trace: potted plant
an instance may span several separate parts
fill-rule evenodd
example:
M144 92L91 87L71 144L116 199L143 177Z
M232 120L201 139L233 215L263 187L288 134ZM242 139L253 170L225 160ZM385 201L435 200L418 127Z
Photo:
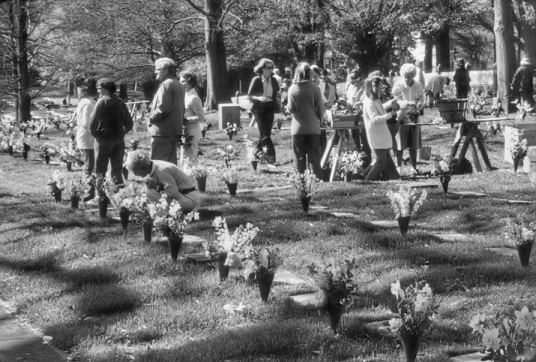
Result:
M50 156L54 156L58 153L58 149L55 145L48 143L44 143L40 148L40 157L42 157L45 159L45 163L48 165L50 161Z
M450 180L451 180L452 166L442 158L438 158L434 160L434 168L433 175L439 176L441 185L442 185L445 194L448 193L448 188Z
M302 205L303 212L307 214L309 212L309 208L310 202L315 191L316 179L315 175L308 170L303 173L298 172L295 168L294 173L290 175L289 179L291 183L294 187Z
M205 163L201 163L199 164L190 166L190 173L191 177L195 178L197 182L198 186L198 191L201 192L206 192L206 182L207 178L210 173L210 171L208 167L207 167Z
M57 170L53 173L53 174L52 178L47 181L47 185L48 185L51 193L54 197L56 203L60 203L62 199L62 191L64 190L65 186L65 182L63 174Z
M69 145L61 144L59 150L60 157L60 161L66 164L67 171L72 171L72 163L76 163L81 166L85 163L81 159L81 155L80 150L76 149L73 142L69 142Z
M231 234L228 229L225 218L217 217L214 220L213 225L216 230L217 235L217 242L209 242L204 244L206 256L212 259L216 264L220 281L225 280L228 276L230 268L240 267L242 258L239 254L244 253L244 248L250 246L258 232L258 228L249 223L245 226L241 225Z
M389 197L392 207L396 215L401 233L404 237L406 235L411 217L415 213L416 213L426 198L428 193L424 189L419 196L417 192L411 188L406 188L401 186L398 192L391 190L387 191L387 196Z
M262 164L274 164L275 162L274 156L268 154L268 150L267 147L263 147L262 150L258 151L257 152L257 158L260 162Z
M219 148L216 149L216 158L221 159L219 158L223 159L227 168L231 167L231 165L232 161L237 160L240 155L240 151L236 150L233 146L234 145L228 145L225 149Z
M424 331L430 327L432 317L437 314L439 303L434 295L428 283L422 282L417 282L403 290L399 280L391 284L391 293L396 297L396 303L393 311L399 314L399 318L392 318L389 323L391 332L398 332L406 357L406 362L415 362L422 336Z
M78 208L80 198L85 188L85 183L80 176L72 176L67 181L67 192L69 193L70 197L71 204L71 208L76 209Z
M246 150L246 155L247 161L251 163L253 170L256 171L258 166L259 158L258 152L256 147L251 140L248 139L248 134L244 135L244 139Z
M239 125L235 123L228 123L226 129L226 133L229 138L229 141L231 141L234 135L235 137L241 129L242 131L242 127Z
M499 117L501 115L500 114L504 112L504 108L502 106L502 102L500 98L496 97L497 98L493 98L493 102L490 111L491 115L495 117Z
M313 263L307 266L309 273L314 279L316 284L319 289L315 296L315 305L318 309L319 315L322 316L327 312L330 320L330 326L336 335L342 312L353 304L353 298L357 290L357 285L352 270L356 268L355 259L349 260L347 259L342 263L337 262L333 257L328 263L319 265Z
M534 361L536 356L536 323L534 323L534 316L536 316L536 311L531 312L528 306L511 306L506 310L496 314L495 316L488 316L483 313L479 313L474 316L469 324L474 333L478 333L482 335L482 342L488 355L481 360L490 360L498 362Z
M519 165L519 161L527 156L528 150L528 146L527 139L525 138L521 140L520 139L524 133L521 131L517 134L512 134L511 137L510 148L510 152L514 165L514 172L518 172L517 171Z
M245 256L246 258L244 272L246 280L250 280L252 275L257 282L261 298L263 302L267 302L275 274L277 268L281 265L282 261L278 249L269 249L264 247L259 249L253 247L251 243L245 247Z
M345 182L352 182L353 172L361 172L364 162L367 157L364 152L359 153L356 151L350 152L352 151L346 151L340 156L339 165L342 178L347 180Z
M97 201L99 212L99 218L106 218L107 214L107 209L110 202L110 199L107 194L107 184L108 182L105 175L96 175L93 181L95 184L96 193L97 197Z
M283 113L279 113L274 115L274 122L278 130L281 130L282 126L286 119L286 118Z
M129 141L130 144L133 151L138 149L140 141L139 140L135 138L131 138Z
M118 190L110 199L111 202L118 212L123 230L127 230L134 198L138 192L135 188L133 184L128 184L127 186Z
M204 121L202 122L200 122L200 126L202 135L202 138L205 138L206 134L206 133L212 126L212 124L208 122Z
M523 219L519 217L514 218L509 218L506 220L506 224L503 230L506 239L516 247L520 261L522 266L528 266L532 247L534 240L534 224L527 225Z
M146 196L144 192L139 192L133 197L132 202L129 209L130 211L130 217L136 224L141 225L144 238L144 241L150 243L152 235L153 221L150 216L149 209L147 202Z
M193 220L198 220L199 216L197 212L193 211L187 214L184 214L178 201L174 200L168 201L167 196L163 194L158 203L149 204L149 211L150 215L153 220L153 226L160 230L163 235L167 238L172 260L177 260L179 251L182 244L185 228Z
M217 175L221 180L225 182L228 188L229 192L230 195L234 197L236 195L238 183L238 172L236 166L232 166L234 167L219 169Z

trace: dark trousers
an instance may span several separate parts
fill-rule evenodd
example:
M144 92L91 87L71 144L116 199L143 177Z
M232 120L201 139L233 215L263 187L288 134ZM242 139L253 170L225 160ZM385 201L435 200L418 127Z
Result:
M160 160L172 163L177 165L177 147L179 136L171 136L167 137L159 136L153 136L151 143L151 160Z
M521 90L520 94L522 102L527 102L530 106L534 106L533 92L531 88L530 90Z
M275 148L271 139L271 135L274 119L274 113L272 108L265 106L258 110L254 112L257 125L260 134L260 138L257 147L258 151L262 151L265 147L267 150L267 154L272 157L275 163L276 155Z
M353 138L358 151L363 152L367 155L367 159L364 164L364 167L366 167L370 164L372 155L370 145L369 145L365 129L352 129L351 132L352 132L352 136Z
M320 135L295 135L292 137L293 143L293 165L298 172L302 173L306 171L307 167L307 160L316 177L320 179L322 178L322 171L320 166L321 158Z
M124 139L118 140L104 140L100 139L95 141L95 155L96 159L95 168L97 175L106 175L109 161L111 165L111 174L114 185L123 184L122 170L123 166L123 160L125 152L125 144Z
M86 175L88 180L90 180L95 166L95 153L94 149L81 149L82 157L83 155L84 167L84 172ZM93 198L95 193L95 189L94 186L90 186L88 191L87 192L86 196Z
M384 180L395 179L399 179L400 177L390 153L390 149L374 149L376 159L375 163L371 166L370 170L366 176L366 181L374 181L382 179Z

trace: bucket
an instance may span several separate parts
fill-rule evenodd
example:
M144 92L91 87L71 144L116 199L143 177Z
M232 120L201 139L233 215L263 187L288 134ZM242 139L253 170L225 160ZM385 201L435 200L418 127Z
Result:
M417 160L418 162L423 161L429 161L431 157L431 147L422 147L417 150Z

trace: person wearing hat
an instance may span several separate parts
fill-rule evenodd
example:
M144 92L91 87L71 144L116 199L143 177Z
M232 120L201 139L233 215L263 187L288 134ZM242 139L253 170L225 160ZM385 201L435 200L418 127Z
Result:
M519 93L522 103L528 103L532 107L534 107L533 92L533 80L534 72L532 64L528 58L523 58L520 63L521 66L517 69L513 77L511 85L511 89L515 94Z
M275 162L276 156L275 148L271 139L271 135L274 119L274 112L276 107L277 97L280 88L277 79L272 76L272 72L274 68L274 64L270 59L262 58L253 70L259 75L252 79L248 92L248 96L253 105L251 110L255 116L260 135L260 139L257 145L258 152L266 149L268 155L273 162Z
M457 68L454 74L453 79L455 83L456 89L456 97L459 99L463 99L467 98L470 90L470 80L469 73L465 66L465 62L462 58L457 61Z

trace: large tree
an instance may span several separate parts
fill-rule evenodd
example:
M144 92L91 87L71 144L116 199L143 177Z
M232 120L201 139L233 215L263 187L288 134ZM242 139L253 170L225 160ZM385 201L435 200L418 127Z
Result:
M509 85L516 68L514 38L513 21L512 17L513 11L511 0L494 0L494 5L495 17L494 26L496 46L497 84L497 96L502 102L504 108L507 109L509 105L509 100L510 90Z

